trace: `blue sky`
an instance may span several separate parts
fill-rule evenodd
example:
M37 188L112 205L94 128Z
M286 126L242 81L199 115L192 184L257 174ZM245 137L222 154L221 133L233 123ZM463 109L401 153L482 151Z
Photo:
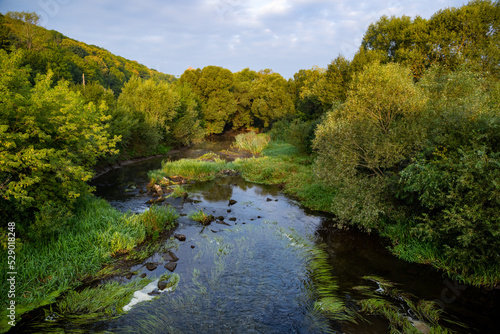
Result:
M431 17L436 11L449 7L459 7L469 2L458 0L379 0L365 1L343 0L135 0L0 0L0 12L4 14L8 11L34 11L41 15L41 24L48 29L54 29L73 39L102 47L116 54L169 74L181 75L187 67L200 68L210 65L221 66L235 72L247 67L256 71L268 68L288 78L301 69L308 69L314 66L325 67L340 54L352 59L369 24L376 21L383 15Z

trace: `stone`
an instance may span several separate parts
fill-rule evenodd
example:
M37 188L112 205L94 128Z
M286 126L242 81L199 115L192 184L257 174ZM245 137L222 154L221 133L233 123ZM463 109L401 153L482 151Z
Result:
M159 290L163 290L167 287L167 283L162 281L159 281L157 285Z
M169 252L163 255L162 258L166 261L173 262L177 262L179 259L173 252L169 251Z
M146 263L146 268L150 271L152 271L156 269L157 267L157 265L152 263L148 263L147 265Z
M223 221L224 219L224 217L222 216L218 216L216 219Z
M267 199L265 200L269 202L273 200L271 198L267 198Z
M141 278L145 278L147 276L146 273L142 273L140 276Z
M164 268L172 272L176 269L177 263L173 262L167 262L164 266Z
M186 240L186 236L182 234L175 234L174 237L180 241L184 241Z
M128 273L125 277L130 280L132 278L133 274L134 273Z
M229 201L229 205L233 205L237 203L237 201L236 200L230 199Z
M230 212L233 210L229 209L227 211L228 213L232 213Z
M218 221L215 223L228 226L232 226L231 225L223 221Z
M218 232L214 230L210 230L212 231L211 232L216 233Z
M232 217L228 219L231 221L235 221L238 219L234 217Z
M191 248L194 249L195 247L195 245L191 245Z

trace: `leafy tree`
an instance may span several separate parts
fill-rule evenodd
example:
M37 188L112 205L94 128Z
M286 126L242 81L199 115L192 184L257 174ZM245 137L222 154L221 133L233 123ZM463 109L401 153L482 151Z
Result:
M35 38L38 32L37 28L39 24L40 16L34 12L11 12L6 13L8 17L14 20L20 21L24 24L21 24L15 22L11 24L11 29L15 31L19 37L21 37L23 42L25 43L28 50L32 49Z
M185 84L177 84L173 86L175 90L179 95L180 99L180 103L176 111L176 117L172 120L171 132L172 144L177 145L188 145L192 143L200 142L205 137L205 133L202 125L200 107L199 101L195 93L192 91L190 86Z
M397 172L399 165L414 155L420 149L426 132L418 122L426 100L421 90L413 82L411 71L397 64L382 65L374 63L362 72L355 76L346 102L329 112L324 122L318 126L314 143L314 147L318 154L316 170L317 175L330 185L340 189L338 196L333 204L333 211L341 217L368 226L374 226L377 216L389 207L384 203L385 191L389 178Z
M60 82L53 88L51 74L38 76L34 87L29 86L29 68L20 67L23 52L17 52L7 55L5 51L0 50L0 67L2 71L0 78L0 160L0 187L2 214L11 214L15 211L35 209L42 215L49 216L56 221L58 216L80 196L90 192L91 188L86 182L92 177L91 168L100 156L117 152L114 148L119 137L110 138L105 123L108 119L104 114L105 104L98 107L91 103L85 104L80 95L68 89L68 83ZM9 217L2 217L6 222Z
M500 110L497 104L491 104L485 80L469 70L463 68L455 72L447 73L440 68L435 68L424 77L420 85L426 90L431 98L426 122L429 127L429 144L401 173L401 191L398 195L412 205L414 223L410 228L415 235L434 244L452 266L454 272L463 275L472 275L484 272L491 264L500 262L500 215L498 211L500 204L500 185L496 180L500 180Z
M255 81L260 75L256 72L247 68L234 74L234 96L236 100L236 112L232 119L233 129L244 128L249 128L254 125L254 120L251 109L253 100L253 96L251 95L252 87Z
M269 70L264 70L259 72L259 78L255 80L250 93L253 97L253 101L251 111L254 116L264 127L268 127L271 121L280 119L290 114L294 114L295 110L293 102L293 97L290 91L287 81L280 75Z

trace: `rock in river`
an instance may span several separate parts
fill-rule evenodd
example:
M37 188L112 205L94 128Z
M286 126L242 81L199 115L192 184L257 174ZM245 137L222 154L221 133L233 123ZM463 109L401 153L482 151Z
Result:
M172 272L176 269L177 263L173 262L167 262L164 266L164 268Z
M229 205L233 205L237 203L237 201L236 200L230 199L229 201Z
M156 269L157 267L157 265L152 263L148 263L147 265L146 263L146 268L150 271L152 271Z
M173 262L177 262L179 259L174 253L170 251L162 256L165 261Z
M186 240L186 236L182 234L175 234L174 237L180 241L184 241Z

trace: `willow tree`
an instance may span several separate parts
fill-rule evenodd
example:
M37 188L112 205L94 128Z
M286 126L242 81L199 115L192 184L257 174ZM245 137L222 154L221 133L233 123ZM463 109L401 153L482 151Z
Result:
M321 179L340 190L339 195L334 204L334 212L340 216L368 226L372 226L379 214L385 210L383 203L384 192L388 179L397 172L400 165L419 150L425 137L425 128L419 124L421 113L426 103L426 99L421 89L414 84L411 70L396 64L381 65L374 63L353 79L350 92L345 103L336 107L333 111L329 112L324 122L318 126L314 146L318 154L316 172Z

